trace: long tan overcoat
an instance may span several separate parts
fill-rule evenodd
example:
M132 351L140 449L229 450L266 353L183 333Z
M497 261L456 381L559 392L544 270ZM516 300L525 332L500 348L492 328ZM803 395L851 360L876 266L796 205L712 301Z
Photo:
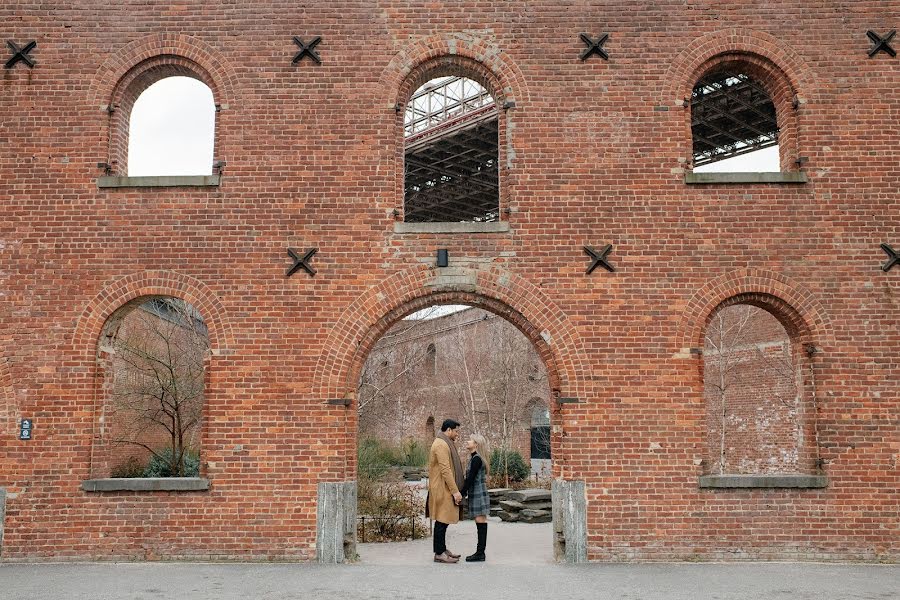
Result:
M429 488L427 514L433 520L449 524L455 524L459 522L460 508L453 502L453 494L459 491L454 473L449 444L437 437L431 447L429 455Z

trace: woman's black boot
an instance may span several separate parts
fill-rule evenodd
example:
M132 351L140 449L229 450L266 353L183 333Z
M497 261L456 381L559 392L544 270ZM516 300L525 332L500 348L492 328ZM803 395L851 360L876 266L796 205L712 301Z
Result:
M488 523L476 523L478 540L477 545L477 549L475 553L466 557L466 562L482 562L486 559L485 554Z

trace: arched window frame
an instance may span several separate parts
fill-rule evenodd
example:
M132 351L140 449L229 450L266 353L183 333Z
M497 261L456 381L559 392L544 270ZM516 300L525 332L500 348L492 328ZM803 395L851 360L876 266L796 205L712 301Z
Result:
M798 472L778 475L750 474L715 474L710 472L713 462L710 457L715 449L707 446L699 486L706 488L752 488L756 487L803 488L827 487L827 480L822 471L822 466L819 456L817 424L816 385L812 359L818 349L809 327L797 310L782 299L763 293L745 293L730 297L719 304L707 314L704 323L704 336L716 314L725 308L737 305L751 305L766 311L783 326L790 340L792 363L795 372L801 413L800 436L802 444L798 450ZM701 388L705 379L705 364L701 362L699 373ZM704 430L709 431L710 423L706 421Z
M760 55L747 52L725 52L705 61L693 71L690 81L690 90L708 73L724 68L742 72L750 77L767 92L774 106L779 133L778 139L780 172L774 173L737 172L729 173L693 173L693 132L691 126L692 115L690 94L686 95L684 102L686 108L685 123L686 135L690 142L691 153L688 159L691 171L686 174L685 182L694 184L713 183L804 183L808 180L801 168L805 160L801 159L798 110L800 103L796 87L783 70L770 60Z
M220 173L225 164L221 159L220 113L222 92L210 73L196 62L178 55L161 55L144 60L129 70L117 83L106 106L109 136L108 140L107 161L101 164L105 175L98 180L98 187L154 187L178 185L201 186L218 185ZM155 83L164 79L178 76L189 77L204 83L212 92L215 111L212 175L182 176L127 177L128 151L131 115L135 103L142 93Z
M431 59L413 69L403 81L397 94L395 132L397 175L396 194L397 200L395 233L454 233L509 232L508 218L510 202L509 191L509 159L508 110L515 107L515 103L507 100L503 85L495 74L480 62L458 55L447 55ZM498 109L498 222L405 222L405 118L406 108L414 93L431 80L449 76L457 76L467 78L479 84L491 95Z

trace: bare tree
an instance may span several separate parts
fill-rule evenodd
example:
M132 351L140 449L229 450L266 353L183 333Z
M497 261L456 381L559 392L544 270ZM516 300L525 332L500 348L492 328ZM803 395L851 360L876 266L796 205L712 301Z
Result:
M718 412L718 471L723 474L730 469L727 443L732 401L736 388L746 384L737 375L747 376L744 365L752 364L757 383L767 381L791 382L784 391L780 386L769 385L764 388L765 393L778 401L785 407L796 429L799 424L791 409L797 405L799 385L790 352L790 344L786 332L781 339L757 339L757 331L766 317L775 319L766 311L751 305L736 305L717 311L708 327L705 340L704 359L706 372L704 382L706 395Z
M121 320L109 337L113 379L111 387L111 407L114 412L113 442L142 448L169 465L169 472L174 476L184 476L185 454L196 447L194 436L198 428L203 404L205 377L205 360L209 351L208 333L204 322L194 307L182 300L171 298L155 298L135 309Z

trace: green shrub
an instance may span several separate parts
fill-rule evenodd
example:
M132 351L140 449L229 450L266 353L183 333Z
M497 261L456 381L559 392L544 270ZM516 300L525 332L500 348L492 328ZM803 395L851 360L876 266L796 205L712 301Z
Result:
M171 468L172 458L172 451L169 447L157 452L152 458L141 476L146 477L174 477L178 476ZM186 450L182 456L183 474L179 476L187 477L198 477L200 461L197 453Z
M490 470L492 476L507 478L512 481L522 481L529 477L531 469L526 464L519 451L498 449L491 452L490 463Z
M125 461L115 466L111 469L110 476L112 478L138 478L143 476L143 473L146 467L135 456L131 456Z
M401 447L401 455L404 460L400 466L425 467L428 459L428 449L419 443L417 440L411 439L403 443Z
M396 451L388 446L380 440L373 438L367 438L360 441L358 447L358 467L360 478L365 477L372 479L378 479L385 475L391 466L397 465L400 460Z

